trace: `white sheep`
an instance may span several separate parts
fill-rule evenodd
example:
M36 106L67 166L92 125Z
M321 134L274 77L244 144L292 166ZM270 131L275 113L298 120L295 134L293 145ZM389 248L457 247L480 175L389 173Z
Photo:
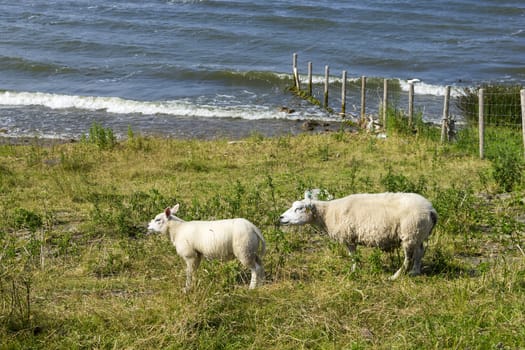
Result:
M437 213L430 202L419 194L409 193L354 194L343 198L329 201L321 201L313 199L307 190L304 200L294 202L291 208L280 216L280 223L284 225L295 225L312 224L327 232L330 237L346 245L351 256L355 254L357 244L368 246L378 247L385 251L391 251L400 246L403 248L405 256L403 265L390 279L397 279L400 274L407 271L411 267L410 275L421 274L421 260L424 254L424 243L430 234L437 221Z
M230 260L236 257L243 265L251 269L251 280L249 288L253 289L264 280L264 270L260 256L265 255L265 241L259 229L246 219L240 218L211 221L185 221L175 216L179 208L179 203L172 208L166 208L164 212L160 213L149 223L148 230L165 234L168 233L171 241L174 245L179 256L183 258L187 264L185 291L189 291L191 287L193 274L200 264L202 257L213 259ZM261 247L259 255L259 244Z

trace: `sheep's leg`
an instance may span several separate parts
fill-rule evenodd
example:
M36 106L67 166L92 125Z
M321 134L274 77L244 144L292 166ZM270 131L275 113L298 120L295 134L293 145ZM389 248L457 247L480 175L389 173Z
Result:
M352 261L352 265L351 270L353 272L355 272L357 263L356 254L356 245L353 243L346 243L347 248L349 252L349 255Z
M409 274L411 276L419 275L421 272L421 261L425 251L423 243L422 243L415 249L413 259L413 266Z
M255 257L249 265L248 265L251 271L251 280L250 282L249 289L254 289L259 283L259 279L264 280L264 271L261 260L258 256L255 256Z
M403 263L403 265L397 270L395 274L390 277L390 280L394 280L398 278L404 271L406 271L405 263ZM407 259L405 256L405 261L406 263Z
M257 275L257 270L258 266L256 264L254 267L250 268L251 272L251 279L249 287L249 289L254 289L257 285L258 280Z
M238 254L237 257L243 266L249 268L251 272L251 277L249 287L249 289L253 289L257 286L259 274L261 273L262 265L260 260L257 255L246 254Z
M402 265L396 272L395 274L390 277L390 280L394 280L398 278L401 274L405 272L409 269L411 261L413 261L414 257L414 252L416 248L412 246L403 246L405 255L403 264Z
M257 256L255 258L255 271L257 274L257 278L260 279L256 282L260 284L264 283L264 279L266 278L264 271L264 267L261 260L262 259Z
M255 285L257 285L261 283L264 283L265 277L265 273L263 265L261 260L257 255L255 258L255 270L256 280L257 278ZM253 278L253 269L252 271L252 280Z
M197 255L193 256L187 257L184 258L186 262L187 266L186 271L186 282L184 290L185 293L190 291L192 286L192 279L194 271L199 267L201 259L201 255Z

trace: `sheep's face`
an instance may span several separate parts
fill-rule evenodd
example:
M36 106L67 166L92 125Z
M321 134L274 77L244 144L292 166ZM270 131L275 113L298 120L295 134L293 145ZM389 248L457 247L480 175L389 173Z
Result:
M160 233L165 231L167 227L168 218L166 217L165 213L159 213L154 219L149 222L148 227L148 231L153 232Z
M175 213L179 210L178 209L179 205L178 204L172 208L166 208L165 211L157 215L154 219L149 222L148 227L148 231L151 232L162 233L166 233L168 228L168 222L171 216L173 218L176 218L171 215Z
M312 223L314 219L313 217L312 206L309 201L297 201L293 203L292 207L285 212L280 216L280 223L284 225L300 225Z

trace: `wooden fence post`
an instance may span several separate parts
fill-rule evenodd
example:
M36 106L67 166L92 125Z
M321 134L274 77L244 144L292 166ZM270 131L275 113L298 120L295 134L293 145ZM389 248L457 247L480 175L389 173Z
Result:
M441 143L444 143L446 138L448 142L447 134L449 134L449 122L448 118L449 114L449 108L450 90L450 86L446 86L444 99L443 114L442 122L441 137Z
M367 77L363 76L361 78L361 117L360 115L362 125L365 125L366 119L366 78Z
M342 79L341 98L342 103L341 108L341 115L344 119L346 112L346 88L347 72L344 70L343 69L342 75Z
M521 107L522 123L522 131L524 146L524 151L525 151L525 89L522 89L520 92ZM525 156L525 152L524 152L524 156Z
M409 83L409 96L408 115L408 125L411 126L412 126L413 121L413 117L414 97L414 85L413 83Z
M382 120L383 130L385 130L386 132L387 120L387 116L388 96L388 80L386 79L384 79L384 84L383 97L382 116Z
M329 82L329 67L327 64L325 67L325 78L324 97L324 108L327 109L328 107L328 100Z
M484 89L479 89L478 96L479 119L478 123L479 129L479 147L480 159L484 159Z
M300 86L299 75L297 65L297 53L293 53L293 71L294 87L298 90L300 90Z
M308 62L308 95L311 96L312 96L312 61Z

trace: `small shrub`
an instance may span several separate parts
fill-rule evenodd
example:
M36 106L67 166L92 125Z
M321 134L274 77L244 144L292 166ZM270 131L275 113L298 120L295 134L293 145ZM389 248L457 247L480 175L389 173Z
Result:
M432 202L439 216L437 225L443 228L443 231L453 235L460 235L467 239L475 232L480 230L478 224L490 216L484 206L477 197L475 197L471 188L459 188L453 187L446 189L436 189L437 193Z
M135 237L144 232L144 223L148 221L163 208L169 203L176 203L175 199L164 198L158 191L153 189L147 193L141 192L132 192L129 196L112 193L91 193L87 198L93 205L90 215L94 228L97 232L102 228L109 230L113 233L120 235L131 237Z
M386 191L391 192L406 192L423 193L426 189L426 180L424 176L420 176L417 182L413 182L405 176L401 174L394 174L391 167L389 167L386 175L380 179L380 183L384 186Z
M387 120L386 124L389 131L394 131L402 135L414 135L414 129L408 124L408 119L401 110L392 108L387 108Z
M413 117L412 124L409 123L408 117L402 110L390 108L387 111L387 128L389 131L393 131L401 135L410 136L416 136L435 141L440 140L440 129L435 126L434 124L423 121L423 112L415 113Z
M131 149L135 151L147 151L151 149L151 148L147 141L143 136L139 135L135 135L135 134L131 128L132 127L128 127L127 138L127 146Z
M41 216L31 211L27 210L23 208L16 208L14 214L14 222L15 228L19 229L24 228L29 230L32 232L37 232L35 231L43 226L43 220Z
M111 150L116 146L117 142L116 137L113 132L111 128L106 128L102 127L98 122L94 122L89 130L89 133L87 137L84 134L81 140L82 142L96 145L99 149L106 150Z
M500 190L507 192L511 192L517 184L521 182L523 168L523 161L511 152L501 152L497 157L491 159L492 169L492 175Z

